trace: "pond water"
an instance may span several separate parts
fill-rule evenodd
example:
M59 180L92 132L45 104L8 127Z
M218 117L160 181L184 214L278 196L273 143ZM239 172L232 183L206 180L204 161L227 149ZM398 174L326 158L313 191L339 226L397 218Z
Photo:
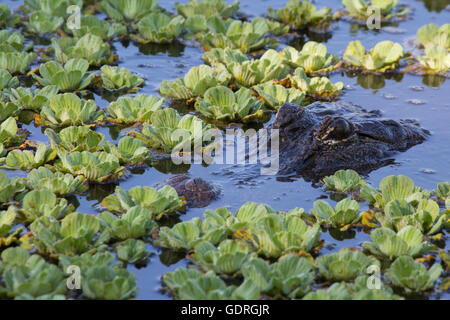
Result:
M395 156L395 163L372 172L365 179L375 187L384 176L401 174L411 177L417 185L433 190L438 182L450 180L450 143L450 80L441 79L432 85L430 79L409 74L399 75L394 79L359 77L351 77L342 72L329 77L333 82L342 81L346 86L345 93L339 98L360 105L369 110L380 109L385 117L396 119L415 119L432 134L427 141ZM223 206L229 207L233 212L248 201L268 204L277 210L287 210L300 207L310 210L315 200L329 196L321 188L299 178L289 182L279 181L276 176L254 176L250 180L245 168L232 168L228 165L212 165L208 167L193 164L188 169L189 175L215 182L221 186L222 196L207 207L213 209ZM162 80L172 80L185 74L191 67L201 64L202 49L183 45L137 47L132 43L127 44L116 42L115 46L120 65L146 77L145 85L138 93L158 95L158 89ZM368 48L381 40L390 40L399 42L407 47L419 27L432 22L441 25L450 21L450 12L446 7L450 1L405 1L414 11L412 19L374 31L340 20L330 39L321 39L326 43L328 51L340 57L349 42L358 39ZM160 292L160 276L188 262L184 259L169 265L178 258L169 255L156 248L151 248L156 254L152 256L146 266L139 269L128 265L129 270L135 273L139 290L137 299L171 299ZM166 173L150 167L120 182L120 186L126 189L140 185L153 185L170 177L174 173ZM92 214L103 197L114 191L114 186L96 186L85 196L76 196L79 203L78 211ZM285 5L285 0L263 1L241 0L241 11L250 17L264 15L269 7L280 8ZM327 245L320 254L328 253L342 247L359 246L361 242L369 240L369 235L359 231L353 238L338 241L325 232L322 237ZM309 39L306 34L286 39L280 38L280 48L289 44L301 49L301 45ZM25 127L33 133L28 139L35 141L48 141L39 128L30 125ZM342 7L340 0L315 1L316 6L328 6L335 10ZM201 215L206 208L188 210L180 219L185 220ZM106 128L100 128L109 140L117 141L117 132ZM159 5L174 12L172 0L159 0ZM96 95L96 103L101 107L106 107L110 102ZM21 5L20 1L6 1L12 8ZM12 175L26 175L20 172L8 172ZM450 295L430 297L449 299ZM420 104L410 103L414 99L424 103Z

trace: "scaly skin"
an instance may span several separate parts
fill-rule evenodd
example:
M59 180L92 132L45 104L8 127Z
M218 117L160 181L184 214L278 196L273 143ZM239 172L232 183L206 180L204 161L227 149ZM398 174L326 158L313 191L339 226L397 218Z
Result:
M426 130L422 129L413 120L401 120L397 121L381 118L381 111L369 111L348 102L325 103L317 102L303 108L294 104L285 104L279 110L271 128L280 130L280 167L279 174L296 173L308 179L317 180L324 176L332 174L341 169L352 169L364 174L392 162L391 155L398 151L404 151L413 146L422 143L430 133Z

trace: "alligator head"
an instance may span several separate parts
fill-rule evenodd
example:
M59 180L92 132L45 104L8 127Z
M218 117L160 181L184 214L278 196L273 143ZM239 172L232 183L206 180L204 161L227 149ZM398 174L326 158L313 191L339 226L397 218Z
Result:
M420 128L413 120L401 120L397 121L381 118L381 111L368 111L360 107L347 102L322 103L316 102L304 108L294 104L285 104L280 108L272 125L272 129L279 129L280 141L280 174L286 174L295 172L307 178L315 180L341 169L353 169L363 174L392 162L389 158L392 154L398 151L404 151L411 147L424 141L429 132Z

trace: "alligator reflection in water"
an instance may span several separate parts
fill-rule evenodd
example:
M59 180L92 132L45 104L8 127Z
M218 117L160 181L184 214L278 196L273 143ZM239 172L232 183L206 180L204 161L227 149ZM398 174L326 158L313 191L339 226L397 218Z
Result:
M419 127L417 123L411 120L400 120L396 121L382 118L379 110L368 111L358 106L348 102L340 102L326 103L316 102L305 108L292 104L284 104L278 112L272 128L280 130L280 174L296 173L308 180L317 180L324 176L329 175L340 169L353 169L362 174L366 174L371 171L392 162L391 155L398 151L404 151L411 147L424 141L429 132Z

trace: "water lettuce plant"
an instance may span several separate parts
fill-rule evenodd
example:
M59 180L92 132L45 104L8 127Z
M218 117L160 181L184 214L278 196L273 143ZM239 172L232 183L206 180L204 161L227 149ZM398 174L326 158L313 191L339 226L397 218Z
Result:
M262 106L263 106L263 102L253 97L251 91L246 88L241 88L235 94L231 89L221 86L208 89L204 94L204 98L198 98L194 108L207 118L211 118L220 121L232 121L248 122L262 117L263 113Z
M85 177L87 181L100 183L109 180L114 180L119 178L123 175L124 167L120 166L119 159L114 155L104 152L95 152L93 153L86 151L81 152L77 151L70 153L63 151L58 151L58 158L60 161L57 168L63 172L69 173L75 176L81 175Z
M239 9L239 1L235 1L232 5L223 0L200 0L200 2L196 0L191 0L185 4L178 3L180 2L175 2L174 6L178 13L179 14L186 18L190 18L199 15L208 18L212 16L216 15L227 18L233 17Z
M315 5L308 1L293 0L289 0L283 9L276 10L269 8L268 16L273 19L280 21L285 24L289 25L293 29L302 29L306 27L312 27L326 30L332 17L330 8L326 7L319 9L317 9Z
M429 45L433 45L440 46L448 50L450 49L450 24L444 24L440 27L433 23L431 24L425 25L418 29L416 42L425 48Z
M0 170L0 205L14 199L15 196L21 192L25 191L25 182L23 178L15 177L9 178L6 172ZM8 211L10 207L13 209L13 206L8 206Z
M314 202L314 208L310 211L315 217L319 223L329 225L333 227L337 227L345 229L358 222L361 218L361 214L359 211L360 207L358 203L354 200L348 199L350 198L345 198L337 203L335 210L326 202L322 200L318 200Z
M247 300L254 300L259 298L260 294L257 286L251 281L245 281L238 287L233 285L229 286L219 277L214 272L210 271L203 273L194 269L188 269L183 267L179 267L173 272L169 272L163 276L163 281L167 286L172 295L177 299L186 300L228 300L232 299Z
M268 21L262 18L257 18L249 22L244 22L232 19L224 20L216 16L211 16L207 21L208 32L198 33L197 38L203 45L206 49L213 48L225 48L238 49L245 53L253 52L265 48L276 47L276 42L269 38L264 37L266 34L271 32L271 26Z
M396 231L400 230L406 226L413 226L422 232L430 235L438 232L442 227L445 221L450 217L449 213L444 211L440 214L440 209L438 203L433 200L427 199L421 199L415 207L405 200L392 200L387 203L384 208L384 213L376 212L375 216L382 226L389 228Z
M65 293L67 289L62 271L56 266L50 263L46 262L43 258L36 254L30 255L27 250L20 247L9 248L3 251L1 256L2 260L2 285L0 288L0 295L4 295L9 298L14 298L18 299L23 298L28 299L45 298L57 296Z
M282 298L287 297L293 299L300 298L311 290L311 285L315 276L315 266L306 258L289 254L282 257L276 262L271 264L260 258L254 258L245 263L241 269L243 275L245 280L250 280L264 293L273 298Z
M292 68L302 67L307 74L311 74L329 71L335 68L339 60L337 57L327 52L327 49L325 45L314 41L309 41L304 44L301 51L289 46L282 50L280 54Z
M21 22L21 18L19 14L12 14L10 9L8 5L4 3L0 4L0 27L14 27Z
M290 71L288 66L283 61L279 54L274 50L267 50L260 59L256 59L241 61L240 57L235 55L226 57L226 68L232 77L231 83L241 88L241 86L249 88L255 85L262 84L272 80L280 80L286 77Z
M70 14L67 12L68 6L75 5L81 8L83 7L83 0L25 0L24 2L26 11L42 11L49 15L61 17L66 17Z
M363 242L362 247L366 249L374 255L391 259L391 260L398 257L408 255L406 256L417 257L430 252L431 246L425 241L423 241L423 235L417 228L410 226L406 226L396 233L390 229L386 228L380 228L376 229L371 232L371 238L372 242Z
M404 19L409 12L408 8L397 6L399 0L372 0L368 1L364 0L343 0L342 3L350 16L355 19L365 21L373 14L373 10L368 10L372 7L379 8L381 16L382 21L385 22L392 20L399 19Z
M136 206L139 206L149 211L149 213L153 219L159 219L163 216L182 208L183 204L183 200L178 195L175 189L170 186L165 186L158 190L147 186L135 186L128 191L116 186L115 193L104 198L102 202L102 206L107 208L109 211L121 214Z
M47 168L43 167L39 167L30 171L26 179L26 183L29 188L36 190L43 189L47 189L59 196L64 196L75 193L81 193L85 192L88 188L85 178L82 176L78 176L74 177L70 174L66 174L59 172L53 172Z
M115 156L119 159L120 164L137 165L144 163L146 160L150 159L149 154L149 150L144 142L138 139L129 136L125 136L119 140L117 146L109 141L106 141L104 147L104 151L111 154Z
M118 240L135 239L150 235L157 225L152 219L152 212L149 210L140 206L134 206L126 211L126 213L122 214L120 217L108 211L101 212L98 217L103 229L113 238Z
M7 148L16 147L25 142L26 134L19 129L16 121L13 117L9 117L0 124L0 144L3 148ZM0 106L4 106L1 103Z
M42 255L56 258L60 255L72 256L82 254L98 247L108 240L107 233L99 234L101 225L99 219L95 216L77 212L73 212L64 217L60 222L45 216L38 218L29 226L34 235L31 241L34 248Z
M136 282L134 274L122 268L118 269L107 267L103 267L92 267L87 270L81 281L81 286L83 290L83 295L90 299L113 300L123 300L132 298L137 292Z
M73 212L73 207L69 205L66 199L58 199L55 194L51 191L47 189L40 189L38 190L33 190L27 193L24 197L22 201L22 206L18 213L22 221L31 222L35 221L38 218L43 216L56 219L60 219L64 217L64 215L72 210Z
M411 178L401 175L395 176L391 175L382 179L379 185L379 190L367 184L363 185L360 195L364 199L377 208L383 209L387 203L393 200L405 200L412 205L416 205L423 198L429 198L431 193L416 186Z
M30 64L36 57L36 54L33 52L17 52L1 51L0 49L0 69L6 70L12 74L25 74L29 70Z
M102 121L105 115L104 111L98 108L93 100L85 100L81 99L76 95L72 93L66 93L64 94L59 94L51 98L48 104L43 107L40 113L40 122L46 126L51 126L60 127L82 125L96 123Z
M109 18L118 21L126 21L128 22L140 19L155 9L157 4L157 0L102 0L100 4L100 9L107 14Z
M345 85L341 82L332 83L327 77L315 77L309 78L303 68L297 68L292 75L288 75L289 85L302 91L316 99L323 100L332 100L336 99L343 89Z
M30 46L24 47L24 45L25 39L23 34L19 32L13 31L6 29L2 29L4 30L0 30L0 40L1 44L0 47L0 51L5 52L20 52L24 50L27 51L32 47Z
M251 226L249 231L252 242L257 249L259 255L269 258L277 258L283 255L304 250L308 252L318 246L320 235L320 230L319 223L309 227L301 218L298 213L294 212L283 215L271 214L262 218L253 226Z
M321 256L316 260L316 265L321 276L328 280L339 281L350 281L361 275L365 274L368 267L373 265L380 266L379 262L375 258L366 256L365 254L360 251L353 251L347 248L344 248L337 252Z
M118 91L125 90L123 91L134 90L140 86L144 83L144 79L138 76L131 73L131 71L124 67L121 68L117 67L113 67L105 65L101 67L101 72L102 88L111 91Z
M110 54L110 45L97 36L89 33L78 39L78 38L63 37L58 39L54 38L52 40L52 46L55 52L55 60L62 63L65 63L71 59L84 59L88 61L89 65L93 66L97 66L114 61L115 57Z
M16 87L19 85L19 81L17 77L13 77L7 70L1 69L0 70L0 90L7 89L11 88Z
M17 211L16 207L12 206L8 206L8 209L4 211L0 211L0 237L6 237L13 227L15 221L17 216ZM10 191L8 190L3 189L2 191L1 189L2 194L2 198L5 198L6 192ZM0 175L0 179L3 183L5 180L3 175Z
M151 253L146 251L146 243L141 240L131 239L127 239L117 245L116 250L118 259L127 263L137 263L145 261L149 257Z
M201 268L206 271L212 270L217 274L226 274L231 275L239 271L245 262L252 258L255 254L249 244L240 240L226 240L221 242L217 248L211 243L207 241L198 242L194 247L194 252L189 257L190 260Z
M45 129L45 134L49 139L51 145L54 149L63 150L68 152L79 151L91 151L89 152L101 151L102 147L101 143L103 143L105 139L104 135L96 132L92 130L85 126L71 126L61 130L58 134L53 129L49 128Z
M88 74L87 73L89 66L88 61L83 59L70 59L63 66L57 62L51 61L40 65L39 70L40 77L33 73L32 76L41 85L45 87L51 85L57 86L60 91L65 92L76 91L84 89L90 84L95 75L94 73Z
M252 88L258 93L260 99L264 102L265 105L271 109L276 110L284 104L287 103L293 103L299 105L301 105L306 95L301 91L295 88L286 88L278 84L273 84L268 83L259 85Z
M40 89L33 89L25 87L11 88L6 93L7 98L15 105L21 110L25 110L40 111L43 105L47 104L49 100L57 94L59 90L58 86L54 85L47 85Z
M399 61L404 55L403 47L398 43L386 40L378 43L368 52L358 39L354 41L350 42L344 52L343 61L351 66L358 68L362 68L364 71L373 72L383 72L395 69L398 65Z
M110 22L100 19L94 15L82 15L80 18L80 28L70 29L74 37L80 38L87 34L92 34L99 37L103 40L108 40L125 35L127 32L126 26L122 23Z
M0 163L4 163L4 167L10 169L17 170L21 170L25 171L40 167L56 158L56 150L48 147L44 144L39 144L35 151L31 150L13 150L8 153L6 158L0 158Z
M449 50L443 47L430 44L425 47L424 56L418 56L417 58L421 66L426 72L428 74L441 73L445 73L450 71L450 55Z
M227 72L216 72L211 66L201 65L200 66L194 67L189 70L183 78L178 78L172 82L165 80L161 83L160 92L163 96L176 100L188 100L204 94L207 89L220 85L227 85L230 77Z
M170 43L176 40L180 35L183 30L183 27L185 20L182 16L177 16L173 18L163 13L152 13L147 15L138 22L135 27L138 31L138 35L131 35L131 38L141 43Z
M179 148L183 146L190 146L194 144L194 141L202 141L203 135L207 130L212 128L211 125L207 125L200 119L190 114L186 114L182 118L177 111L171 108L165 108L154 112L151 116L151 124L144 123L142 130L142 133L132 132L130 134L143 141L151 148L159 149L167 153L171 151L175 148ZM173 134L176 130L177 134Z
M393 285L402 288L406 293L427 291L433 288L434 284L441 274L443 269L440 264L436 263L428 270L424 265L408 256L401 256L394 261L386 273L386 277L391 281Z
M58 28L60 28L64 21L63 17L54 16L43 11L35 11L30 14L28 22L25 22L27 32L29 32L41 35L47 33L52 33L56 32Z
M356 171L349 169L347 170L340 170L334 173L333 175L323 178L323 182L328 190L332 191L343 192L347 192L351 191L358 190L366 183L359 175Z
M161 109L164 102L164 98L159 98L153 95L146 95L142 94L133 98L129 97L121 97L107 106L108 116L108 120L115 123L129 125L137 123L149 122L153 113L156 111Z

